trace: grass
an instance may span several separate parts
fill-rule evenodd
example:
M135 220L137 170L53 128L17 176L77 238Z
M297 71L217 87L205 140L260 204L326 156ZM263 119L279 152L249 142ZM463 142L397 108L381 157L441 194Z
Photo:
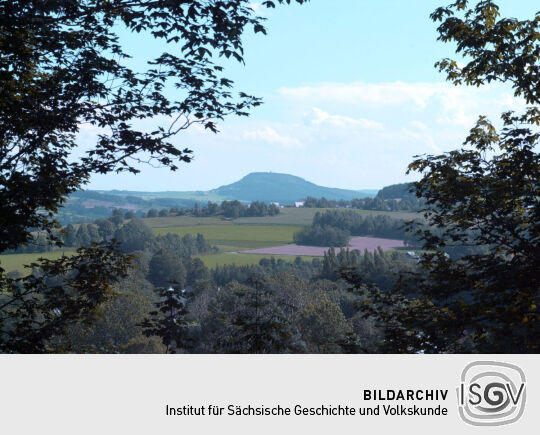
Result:
M304 226L311 225L314 217L317 212L323 212L327 210L334 210L336 209L313 208L285 208L280 210L280 214L275 216L240 218L234 221L235 224L254 224L287 225L300 225ZM346 211L350 210L365 215L388 215L397 219L413 219L418 217L417 213L409 212L373 211L371 210L344 209L337 209L341 211Z
M214 269L216 264L257 264L261 258L270 258L268 254L236 254L235 251L281 245L293 242L293 233L300 230L302 226L310 225L316 212L326 210L311 208L283 208L278 216L240 218L230 222L219 217L198 217L188 216L162 217L145 219L144 222L151 227L156 235L171 233L180 235L202 233L209 243L218 247L221 253L200 256L207 266ZM0 255L0 266L7 271L17 270L23 273L29 271L23 266L35 262L39 258L58 259L62 254L61 250L53 252L28 254L14 254ZM411 219L419 216L415 213L403 212L390 212L363 210L353 210L359 213L376 215L381 214L403 219ZM295 257L282 255L273 257L293 261ZM66 255L73 251L66 250Z
M310 225L316 212L326 210L311 208L283 208L278 216L240 218L233 221L229 221L216 217L201 218L189 216L166 217L145 219L145 223L153 228L154 234L159 235L170 233L177 234L182 237L186 234L203 234L210 244L218 247L219 253L199 256L207 266L212 269L219 265L231 264L244 265L258 264L261 258L272 258L267 254L248 254L236 253L243 250L274 246L290 243L293 241L293 234L298 231L304 226ZM402 212L387 212L363 210L353 210L358 213L376 215L381 214L403 219L411 219L418 216L414 213ZM286 261L294 261L295 256L277 255L276 259L280 258ZM304 257L310 259L314 257Z
M208 217L178 216L174 216L172 217L166 217L148 218L144 219L144 223L152 228L163 228L187 226L210 225L232 225L232 222L224 220L218 217Z
M300 230L301 226L265 225L203 225L199 226L187 226L163 228L153 228L155 235L161 235L169 233L177 234L181 237L187 234L195 235L198 233L202 233L209 243L215 245L219 245L221 250L236 250L236 248L251 248L273 246L292 242L294 233Z
M153 228L166 228L186 226L207 225L268 225L303 226L310 225L316 212L324 211L328 209L312 208L283 208L278 215L274 216L256 217L245 217L236 219L232 221L228 221L218 217L204 217L182 216L150 218L143 220L146 224ZM367 210L344 209L339 210L352 210L358 213L366 215L387 215L399 219L412 219L419 216L418 214L410 212L375 211Z
M209 269L215 269L218 264L219 266L234 264L238 266L259 264L259 261L264 258L275 258L276 260L281 259L285 261L292 262L295 260L296 256L279 255L255 254L220 253L222 254L211 254L198 256ZM314 257L302 256L302 260L311 261Z
M30 268L25 268L25 265L35 262L40 258L44 258L52 260L60 258L63 254L70 255L76 251L72 250L66 250L64 251L57 251L41 253L12 254L0 255L0 267L1 267L8 272L17 270L22 273L29 272Z
M316 212L323 209L295 208L283 208L278 215L273 216L255 217L245 217L234 220L234 223L238 225L246 224L271 225L298 225L303 226L310 225Z

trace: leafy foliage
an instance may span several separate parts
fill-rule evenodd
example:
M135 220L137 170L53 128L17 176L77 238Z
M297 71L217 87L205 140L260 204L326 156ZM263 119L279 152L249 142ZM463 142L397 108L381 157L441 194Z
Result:
M96 318L89 322L80 322L70 326L61 340L70 344L70 350L77 352L84 352L91 351L103 353L108 352L122 352L131 347L136 343L143 344L140 339L143 331L140 324L153 309L152 298L153 288L141 277L139 271L131 270L128 276L116 284L114 289L115 293L114 297L102 303L97 310Z
M181 290L163 287L156 289L158 294L158 301L155 305L155 310L149 313L149 316L142 323L144 334L148 337L156 336L160 337L168 352L175 352L178 348L185 347L189 340L189 325L185 317L187 313L184 304L185 300L182 295Z
M167 250L163 249L153 255L149 265L150 272L148 278L153 284L159 287L172 286L175 288L181 289L185 287L187 271L179 257Z
M124 252L132 252L138 250L144 250L154 237L151 228L146 225L142 220L136 218L131 220L116 231L114 235L115 239L120 243Z
M460 66L456 60L444 59L436 63L436 67L447 74L447 79L457 85L462 84L478 86L494 81L511 82L516 95L524 97L528 104L540 104L540 90L538 86L538 78L540 74L540 51L539 38L540 12L536 13L535 17L529 20L519 20L514 18L500 17L499 8L494 1L484 0L477 2L476 6L472 7L469 0L458 0L445 7L439 7L431 15L432 20L441 23L438 29L440 41L457 43L456 51L467 60L464 66Z
M0 340L0 352L9 353L36 353L71 350L68 344L59 344L54 340L64 335L69 326L81 322L88 322L95 318L99 306L113 297L113 285L127 274L128 259L112 246L95 246L79 249L76 256L62 257L57 260L44 260L32 265L40 271L27 276L14 279L7 277L0 268Z
M293 325L288 322L282 310L268 292L256 285L252 287L243 286L233 282L221 291L209 308L209 315L202 325L202 329L207 338L212 337L212 352L223 353L288 353L302 351L303 345L299 340L299 336Z
M421 228L411 222L409 227L431 252L423 256L420 271L403 277L392 293L384 293L366 283L359 275L349 272L348 280L368 298L363 313L384 325L386 337L381 349L394 352L538 352L539 337L540 203L540 161L538 153L540 114L539 104L540 14L531 20L521 21L498 17L498 7L491 1L482 1L469 9L467 1L460 0L445 8L438 8L431 18L443 21L439 28L441 40L458 42L457 51L469 56L469 62L461 69L455 61L445 60L438 64L452 82L479 86L494 80L512 82L516 95L523 96L532 105L521 115L510 112L502 113L502 128L500 132L482 115L460 149L436 156L420 156L409 166L409 170L422 172L423 178L414 185L416 195L426 200L424 216L429 226ZM444 250L457 245L486 248L455 258L443 254Z
M167 1L117 0L110 1L74 0L31 2L17 0L0 3L0 187L0 252L27 242L30 228L51 229L54 225L52 218L67 196L86 182L91 174L126 171L137 173L136 163L144 161L177 169L179 162L189 162L193 156L189 147L180 148L171 143L171 137L197 123L216 133L216 122L228 115L247 115L249 109L260 104L260 99L241 92L232 94L233 82L222 75L223 68L214 62L216 57L232 58L243 63L242 33L248 28L264 33L263 18L257 16L247 0L224 1L212 0ZM147 60L147 67L137 71L129 66L129 54L121 47L119 29L144 34L166 43L171 50ZM97 142L79 159L72 157L77 144L76 136L82 125L92 126L98 133ZM140 128L142 120L160 118L163 124L150 131ZM269 7L289 1L264 2Z
M336 247L347 246L350 236L372 236L386 238L392 238L405 239L410 246L419 244L417 238L407 233L405 227L406 221L401 219L397 219L384 215L363 215L351 210L328 210L323 212L317 212L313 219L313 224L309 227L307 227L294 235L294 241L299 244L319 246L331 246ZM423 223L418 220L418 224Z
M305 199L303 207L310 208L348 208L366 210L395 211L401 210L404 211L416 211L422 208L423 200L418 198L413 194L409 192L411 186L409 182L401 184L384 187L377 193L376 197L355 198L350 200L330 200L324 197L318 199L310 196Z
M179 211L173 214L182 215L190 215L199 217L222 216L229 218L248 217L274 216L280 213L279 207L272 203L269 205L263 202L257 201L252 202L248 205L243 205L239 200L233 200L231 201L223 201L219 204L209 201L205 207L201 207L197 204L191 209Z
M137 163L147 162L177 170L179 162L191 162L192 152L188 146L179 147L170 142L173 136L197 123L216 133L216 122L228 115L246 116L250 108L260 105L261 99L241 92L232 93L233 82L222 75L223 69L214 59L221 56L243 62L242 34L247 27L264 34L263 18L257 16L247 0L224 1L216 0L147 1L141 0L75 0L37 1L0 1L0 251L14 250L44 234L54 243L60 243L54 216L69 195L82 187L93 173L138 172ZM112 284L125 273L128 258L118 253L112 244L81 249L78 255L53 262L42 261L34 266L43 272L15 281L6 277L0 267L0 289L3 301L0 305L0 350L12 352L47 352L51 336L63 331L67 324L86 318L109 295ZM171 50L159 54L138 71L130 67L129 56L120 44L120 30L140 33L166 43ZM95 130L98 139L82 154L77 151L77 135L83 125ZM74 236L83 246L102 236L96 227L80 226ZM145 240L144 228L137 240L128 250L143 249ZM151 132L141 127L149 119L162 123ZM268 8L291 0L277 0L264 2ZM121 214L113 222L118 228L123 220ZM126 239L121 229L117 237Z
M329 300L329 299L323 292L317 299L307 304L299 314L299 327L303 336L309 344L307 351L317 353L341 353L343 350L341 345L347 341L347 336L352 333L351 326L348 322L338 304Z
M320 246L326 247L330 246L335 247L340 247L347 246L350 235L349 231L328 225L321 226L317 224L309 227L306 227L300 231L294 234L294 242L301 245Z
M314 217L313 225L330 226L349 231L351 235L358 236L370 236L392 238L403 238L405 231L404 229L405 221L401 219L396 219L386 215L363 215L353 211L347 210L329 210L321 213L317 212Z

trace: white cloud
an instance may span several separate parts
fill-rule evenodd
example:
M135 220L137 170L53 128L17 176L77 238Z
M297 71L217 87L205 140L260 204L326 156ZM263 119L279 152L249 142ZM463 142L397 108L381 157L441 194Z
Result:
M411 126L412 126L417 129L422 131L426 131L428 128L428 126L422 122L417 120L413 120L410 122Z
M312 116L311 123L314 125L328 124L334 127L344 128L349 127L359 127L365 129L382 129L383 125L380 123L366 119L360 118L356 119L348 116L332 115L316 107L312 108Z
M400 136L403 138L407 138L409 142L414 143L416 147L420 148L424 146L425 147L424 152L434 152L439 153L443 150L437 145L432 133L425 130L421 132L416 131L412 131L404 127L400 132Z
M476 120L479 114L486 114L496 119L503 110L520 110L526 105L522 100L515 98L508 86L500 84L491 84L478 88L461 86L457 87L447 82L431 83L406 83L398 81L389 83L366 83L362 82L344 83L323 83L293 88L281 88L276 93L289 104L304 107L321 107L323 111L328 111L327 107L339 105L343 112L349 111L355 113L354 118L358 120L357 115L382 110L399 110L399 121L408 117L408 113L423 114L427 119L417 121L427 125L427 121L470 128ZM386 120L382 120L385 126L391 124Z
M294 138L289 136L278 133L275 129L267 126L266 127L254 130L245 130L242 134L242 138L248 140L260 140L268 143L275 144L288 148L291 147L300 147L302 146L301 142Z
M407 103L412 103L422 107L426 106L427 102L432 95L438 91L438 84L415 83L414 84L399 82L389 83L371 83L357 82L348 84L340 83L328 83L292 88L282 88L278 90L278 94L288 99L298 100L321 101L330 101L346 103L356 103L360 102L367 103L389 105L393 105Z
M271 171L295 174L323 185L356 189L374 188L414 179L415 175L404 175L414 155L439 153L459 148L479 115L486 115L497 125L500 114L507 110L522 110L524 102L515 98L511 89L503 85L489 85L479 89L471 87L456 87L448 83L370 83L356 82L352 83L323 83L279 89L266 102L262 109L253 112L251 118L229 118L218 126L221 133L214 135L200 127L190 128L173 140L180 147L187 146L195 151L195 160L181 168L181 176L160 170L144 169L148 177L134 177L141 185L126 181L120 186L137 190L195 190L212 188L235 180L251 171ZM110 177L102 182L110 189Z

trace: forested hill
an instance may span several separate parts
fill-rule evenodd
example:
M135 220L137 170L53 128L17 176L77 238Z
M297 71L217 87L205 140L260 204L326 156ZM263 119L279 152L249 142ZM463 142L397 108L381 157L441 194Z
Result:
M411 191L413 184L411 183L403 183L399 184L396 184L384 187L378 192L377 197L378 198L386 200L393 199L412 199L416 200L416 195Z
M376 194L376 190L364 190L360 191L325 187L314 184L294 175L266 172L255 172L247 175L237 182L214 189L210 193L223 197L247 201L274 201L288 204L309 197L319 198L324 197L330 200L350 200L355 198L372 197Z

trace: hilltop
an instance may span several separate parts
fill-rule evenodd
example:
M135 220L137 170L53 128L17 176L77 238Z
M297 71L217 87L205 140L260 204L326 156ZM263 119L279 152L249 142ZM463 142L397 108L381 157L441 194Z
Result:
M295 175L267 172L252 172L236 182L206 191L174 191L152 192L118 190L102 191L78 191L71 195L67 203L60 211L58 218L62 223L82 221L110 215L111 209L116 208L135 211L178 207L179 208L192 208L196 203L219 202L226 200L238 200L244 203L255 201L270 202L278 202L284 205L289 205L308 197L320 198L324 197L329 200L350 200L356 198L375 197L377 190L350 190L320 186Z
M273 201L288 204L310 196L311 197L319 198L324 197L328 199L339 200L348 200L361 197L373 197L377 191L371 190L350 190L320 186L294 175L268 172L254 172L247 175L240 180L231 184L219 187L216 189L209 191L210 194L222 197L225 199L235 199L243 201L255 201L255 200L268 202Z
M356 198L374 197L378 190L352 190L320 186L295 175L269 172L252 172L236 182L206 191L182 191L146 192L117 190L105 191L94 191L108 196L112 195L156 201L166 202L182 200L192 202L220 202L224 200L238 200L242 202L262 201L267 202L279 202L287 205L309 197L320 198L324 197L330 200L350 200Z

